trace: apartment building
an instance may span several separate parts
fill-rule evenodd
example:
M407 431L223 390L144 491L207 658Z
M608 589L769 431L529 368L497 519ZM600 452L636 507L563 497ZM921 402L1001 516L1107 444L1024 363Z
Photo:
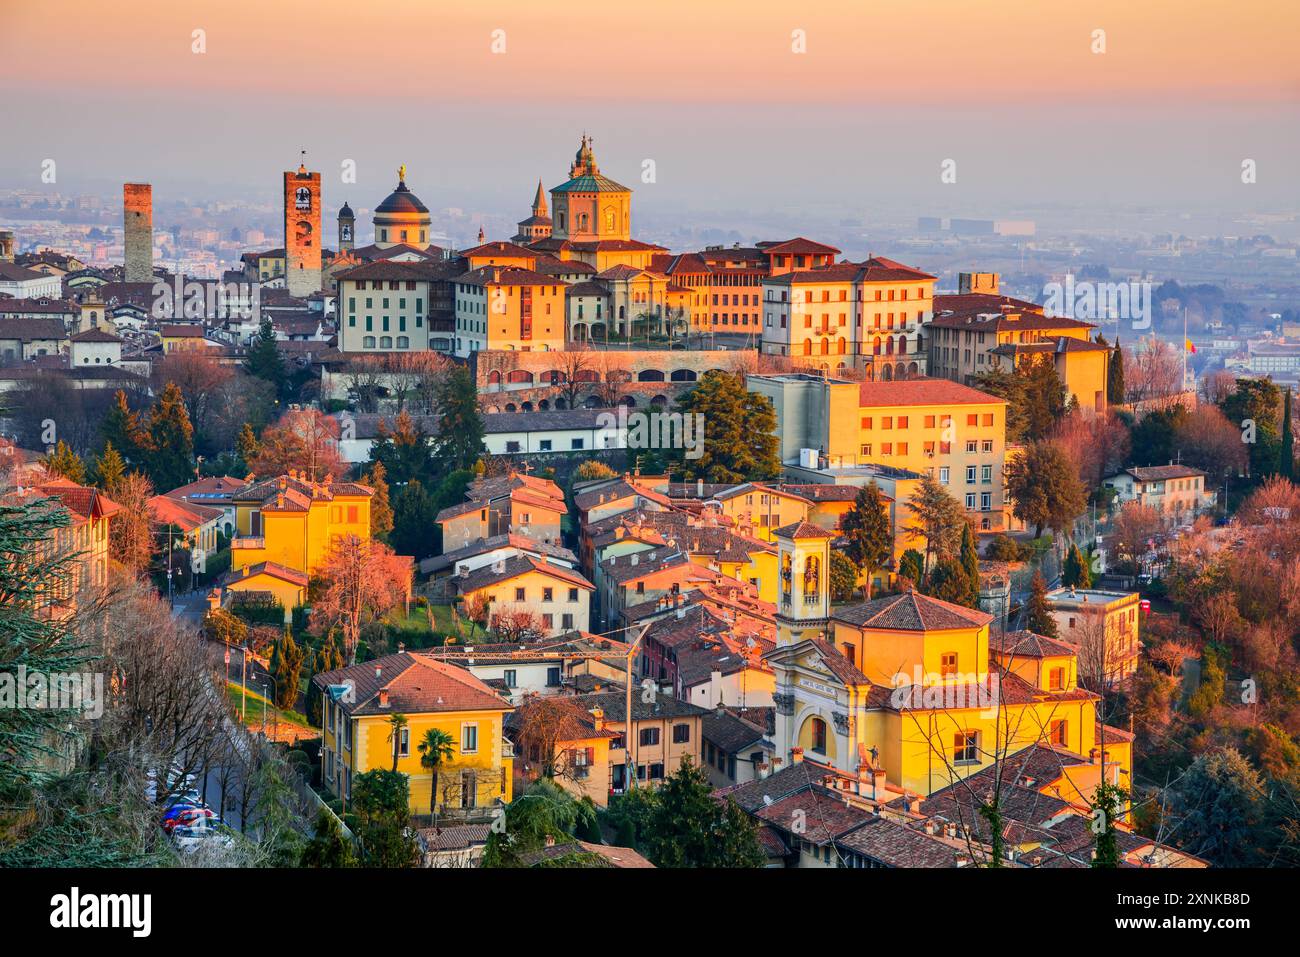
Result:
M455 279L454 330L455 334L454 355L463 358L484 350L547 351L564 350L566 342L566 284L552 277L520 267L492 265L474 269Z

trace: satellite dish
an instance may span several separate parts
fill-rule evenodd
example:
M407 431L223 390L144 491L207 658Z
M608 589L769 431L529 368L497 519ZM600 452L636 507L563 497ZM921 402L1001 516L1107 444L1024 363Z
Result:
M773 804L773 800L770 795L764 794L762 799L765 806L770 806Z

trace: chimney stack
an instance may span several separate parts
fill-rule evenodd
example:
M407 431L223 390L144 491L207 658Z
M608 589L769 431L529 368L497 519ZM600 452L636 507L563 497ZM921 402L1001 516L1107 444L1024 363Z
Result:
M387 709L389 706L389 691L386 689L380 689L378 693L378 707L382 709Z

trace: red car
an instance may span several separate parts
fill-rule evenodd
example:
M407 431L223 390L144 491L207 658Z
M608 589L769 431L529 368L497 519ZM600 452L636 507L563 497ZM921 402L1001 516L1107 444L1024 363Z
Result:
M162 821L162 828L169 833L178 826L194 826L216 816L212 810L205 808L192 808L183 811Z

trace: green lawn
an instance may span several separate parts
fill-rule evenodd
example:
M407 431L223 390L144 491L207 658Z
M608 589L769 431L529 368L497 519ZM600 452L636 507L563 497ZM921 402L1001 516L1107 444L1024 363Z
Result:
M481 641L483 637L483 632L464 617L460 616L458 628L452 614L452 606L448 604L431 604L429 609L433 612L434 630L439 638L435 638L436 644L442 644L441 636L451 636L455 638L457 643L463 644L476 640Z
M265 704L266 721L269 726L277 717L280 723L298 726L310 731L315 730L304 715L297 712L279 709L250 686L247 692L247 703L245 722L249 727L260 728L262 724L263 706ZM237 682L227 682L227 698L238 717L242 700L242 686Z

